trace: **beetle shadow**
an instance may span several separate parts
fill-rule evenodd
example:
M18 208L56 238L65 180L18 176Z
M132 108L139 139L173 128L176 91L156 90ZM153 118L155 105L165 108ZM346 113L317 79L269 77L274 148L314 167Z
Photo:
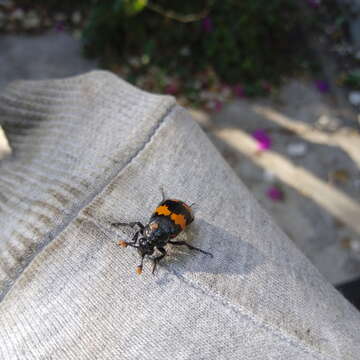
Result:
M190 273L192 272L218 274L229 274L246 275L252 272L258 266L265 262L265 256L261 251L243 239L238 235L230 232L221 227L209 223L203 220L198 219L196 224L184 234L177 237L176 241L184 240L193 246L200 248L213 254L213 257L194 250L190 250L185 246L180 246L168 245L167 248L168 255L161 261L160 265L174 271L178 274ZM201 238L203 241L196 241Z

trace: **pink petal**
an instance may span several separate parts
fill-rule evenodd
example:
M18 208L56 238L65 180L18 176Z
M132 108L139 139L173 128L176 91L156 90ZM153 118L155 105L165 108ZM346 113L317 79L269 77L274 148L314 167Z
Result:
M171 84L166 85L165 89L165 93L172 95L175 95L178 91L179 90L177 84L173 83Z
M273 186L269 188L266 193L269 198L274 201L282 201L284 200L284 196L283 192L277 187Z
M256 130L252 133L252 137L257 141L258 145L258 149L263 151L269 149L271 146L271 139L265 130L259 129L257 130Z
M213 24L212 19L208 16L202 20L202 27L205 32L212 32L213 30Z
M315 83L315 85L319 91L323 93L328 92L330 87L329 88L329 84L325 81L321 80L316 80Z
M235 95L236 96L240 98L246 97L245 96L245 91L243 87L239 84L238 85L234 85L233 87L233 91Z
M215 100L215 103L214 110L218 112L219 111L221 110L223 105L222 102L218 101L220 100Z

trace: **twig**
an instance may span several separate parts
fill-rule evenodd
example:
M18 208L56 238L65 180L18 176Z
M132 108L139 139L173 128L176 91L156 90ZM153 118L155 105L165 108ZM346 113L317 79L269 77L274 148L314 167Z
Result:
M158 5L149 2L146 6L149 9L162 15L166 17L180 22L187 23L191 22L198 21L208 16L210 9L208 8L198 13L194 14L188 14L186 15L177 13L171 10L167 10Z

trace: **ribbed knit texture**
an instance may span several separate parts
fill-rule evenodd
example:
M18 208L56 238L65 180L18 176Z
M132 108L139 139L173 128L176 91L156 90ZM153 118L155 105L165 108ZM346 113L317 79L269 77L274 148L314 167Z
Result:
M360 353L360 317L358 312L326 281L261 208L184 109L174 104L172 98L145 94L106 72L96 72L60 81L22 82L13 85L1 95L0 112L14 150L14 156L0 165L0 182L4 198L0 220L6 235L0 240L4 290L0 308L0 359L157 359L201 359L354 360ZM114 229L109 224L114 221L147 221L161 197L160 186L168 196L196 203L195 220L180 238L213 253L214 258L179 248L168 248L169 254L160 265L156 274L152 276L150 260L145 261L143 276L135 275L139 257L135 249L116 246L119 240L128 239L132 233L130 229Z
M174 104L174 100L169 97L150 95L128 85L124 87L123 82L110 73L98 71L89 75L53 81L17 82L10 85L0 97L0 123L4 128L13 149L13 155L10 159L0 162L0 299L38 251L56 236L105 185L124 164L138 151L162 118Z

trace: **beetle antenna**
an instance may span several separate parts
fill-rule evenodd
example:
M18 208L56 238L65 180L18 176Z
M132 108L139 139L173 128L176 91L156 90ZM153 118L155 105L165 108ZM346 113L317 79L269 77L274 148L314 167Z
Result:
M162 201L166 200L165 199L165 195L164 191L163 186L160 186L160 190L162 195Z

